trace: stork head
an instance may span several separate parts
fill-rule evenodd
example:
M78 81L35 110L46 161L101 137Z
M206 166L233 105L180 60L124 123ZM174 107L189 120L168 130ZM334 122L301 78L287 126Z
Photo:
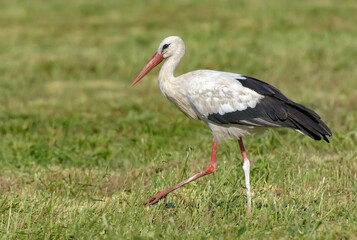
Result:
M174 55L179 55L183 50L184 52L185 46L183 41L180 37L176 36L172 36L165 38L160 44L158 48L157 53L162 55L164 59L166 59Z
M133 86L138 82L148 73L156 66L160 63L165 59L173 58L177 60L178 63L183 56L185 51L185 46L183 41L180 37L176 36L171 36L166 38L160 43L160 44L157 51L151 59L144 67L131 84L131 86Z

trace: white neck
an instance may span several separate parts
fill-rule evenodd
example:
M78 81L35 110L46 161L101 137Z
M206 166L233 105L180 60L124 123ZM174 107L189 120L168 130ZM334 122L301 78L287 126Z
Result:
M172 60L174 59L170 58L167 58L169 59L166 59L162 66L160 71L159 74L159 84L162 82L167 81L171 81L175 78L174 76L174 72L178 64L179 63Z
M174 73L175 70L177 66L180 62L184 54L184 51L183 53L179 52L180 53L171 56L166 59L162 67L161 68L159 75L159 85L163 82L171 82L175 80Z
M165 61L162 67L161 68L159 75L158 84L161 91L165 96L169 96L173 94L177 89L177 85L179 81L176 81L180 78L175 78L174 76L174 72L178 64L179 64L185 53L185 46L182 40L180 39L179 39L175 41L177 42L173 42L171 46L171 49L169 49L162 55L165 59ZM158 52L160 51L161 45L159 46Z
M174 72L177 66L183 58L185 52L185 48L184 44L182 40L178 41L180 42L176 42L174 50L168 53L169 56L167 56L163 65L160 70L158 84L161 91L164 96L168 98L169 101L177 106L185 115L190 117L194 119L199 119L199 117L191 106L189 99L187 97L187 92L185 86L186 82L184 78L180 77L174 77ZM159 48L160 51L161 44Z

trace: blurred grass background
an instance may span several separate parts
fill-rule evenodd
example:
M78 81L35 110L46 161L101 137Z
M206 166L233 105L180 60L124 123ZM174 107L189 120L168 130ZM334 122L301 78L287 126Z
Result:
M0 233L1 239L51 239L174 238L187 239L198 238L221 239L237 238L348 239L357 238L357 209L356 205L357 187L356 141L357 137L357 72L356 68L357 44L357 2L352 0L272 1L156 1L101 1L97 0L49 1L2 0L0 10ZM315 141L291 131L271 131L246 138L245 142L252 166L253 216L247 219L242 162L237 143L232 141L220 145L218 151L218 169L214 174L189 185L169 195L167 204L160 203L152 208L141 205L150 196L205 168L209 161L211 142L210 130L203 124L188 119L163 97L157 87L157 69L132 89L128 86L154 53L161 40L170 35L180 35L186 43L186 55L176 72L177 75L199 69L211 69L240 73L261 79L277 87L290 98L313 109L321 115L334 133L330 144ZM184 165L188 148L192 148L186 169Z

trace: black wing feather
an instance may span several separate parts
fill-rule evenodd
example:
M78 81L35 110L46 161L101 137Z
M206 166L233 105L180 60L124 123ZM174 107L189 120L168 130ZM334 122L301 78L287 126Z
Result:
M242 111L238 111L227 113L223 115L217 113L211 114L207 117L210 121L221 124L236 124L269 127L277 127L277 126L290 128L298 130L316 140L324 139L327 142L329 142L326 136L333 136L330 130L327 126L321 119L319 115L312 110L290 100L276 88L264 82L254 78L246 76L243 76L247 79L237 79L242 85L264 96L254 108L248 108Z

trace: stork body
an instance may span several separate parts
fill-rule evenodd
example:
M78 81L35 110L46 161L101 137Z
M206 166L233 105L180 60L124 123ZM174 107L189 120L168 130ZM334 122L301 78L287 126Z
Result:
M263 130L269 127L284 127L293 129L316 140L323 139L328 142L327 136L333 135L329 129L315 112L290 100L276 88L260 80L239 74L208 70L200 70L187 73L174 78L174 71L184 55L185 47L181 37L171 36L162 41L157 52L134 80L132 86L142 79L148 72L163 60L165 60L159 75L159 87L162 93L169 101L175 105L188 117L205 122L211 130L213 137L213 142L210 166L202 172L168 189L161 191L148 200L147 204L151 205L156 203L170 192L198 178L213 172L216 167L216 152L218 143L226 139L238 139L244 163L243 167L246 182L248 206L248 212L251 213L250 178L249 180L250 164L242 140L244 136Z
M188 73L176 78L172 78L171 81L166 78L161 78L161 72L159 79L159 86L163 94L187 116L197 120L202 120L210 127L215 141L218 143L228 138L240 138L248 134L258 131L263 126L255 125L244 125L238 123L222 122L217 119L217 114L221 116L231 112L242 112L248 108L254 108L259 101L263 96L250 89L243 86L238 79L246 79L242 75L224 72L205 70L200 70ZM163 68L167 67L164 64Z

